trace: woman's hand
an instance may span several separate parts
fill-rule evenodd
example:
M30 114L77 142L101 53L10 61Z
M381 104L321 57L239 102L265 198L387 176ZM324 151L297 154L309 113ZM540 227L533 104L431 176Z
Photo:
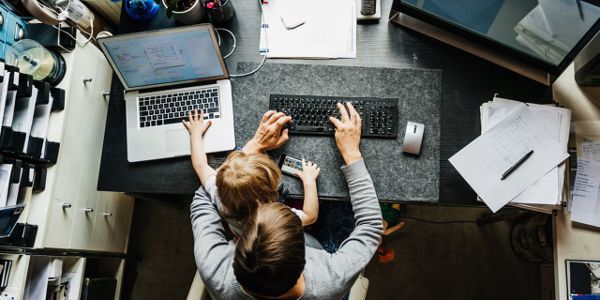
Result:
M330 120L336 128L335 135L336 144L343 158L346 165L349 165L356 161L360 160L362 157L359 146L360 145L362 120L360 116L351 103L347 101L348 112L342 103L338 103L337 106L340 111L341 120L333 117L329 117Z
M288 133L288 129L283 129L286 123L293 121L292 120L291 116L287 116L283 113L270 110L264 114L260 122L257 130L253 138L244 146L243 151L248 154L261 154L267 151L281 147L289 138Z

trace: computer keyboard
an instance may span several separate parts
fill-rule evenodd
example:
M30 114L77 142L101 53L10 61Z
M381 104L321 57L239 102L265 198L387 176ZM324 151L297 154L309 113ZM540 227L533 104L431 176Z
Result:
M270 109L282 112L292 117L293 121L289 126L289 133L294 134L325 135L334 135L335 129L328 118L330 116L339 117L339 111L335 104L340 103L351 102L358 112L362 120L362 137L389 138L396 138L398 130L398 98L350 97L321 96L301 95L285 95L271 94L269 105Z
M217 119L220 117L219 102L219 92L217 86L212 88L158 95L153 96L139 97L139 123L140 127L148 127L164 125L176 123L181 123L181 119L187 119L189 112L196 109L205 113L204 120L213 119Z

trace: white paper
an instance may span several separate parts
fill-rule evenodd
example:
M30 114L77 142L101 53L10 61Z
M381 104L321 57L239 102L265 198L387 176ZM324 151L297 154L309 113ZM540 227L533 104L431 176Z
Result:
M9 90L8 92L7 90L6 102L6 106L4 112L3 118L2 125L7 127L11 127L12 125L13 118L17 91L15 90Z
M14 110L14 116L12 124L12 130L16 132L20 132L25 133L25 138L23 147L22 152L26 152L29 140L29 137L31 130L35 108L35 106L38 94L38 89L34 86L32 88L32 92L31 97L17 99L16 104Z
M68 300L75 300L79 299L80 295L79 294L80 290L78 287L82 286L81 279L83 276L82 274L74 272L69 272L67 273L63 273L62 276L62 282L68 282L68 294L66 298Z
M7 206L8 197L8 193L10 184L10 177L13 165L11 164L3 164L1 165L0 166L0 207L4 207Z
M347 0L306 1L294 0L274 0L263 4L263 11L260 35L259 51L271 58L356 58L356 16L355 1ZM302 14L302 19L305 20L304 24L294 29L287 29L281 18L292 10L297 14ZM314 10L310 7L319 7Z
M514 110L502 120L449 159L452 164L494 213L508 203L524 190L566 159L568 155L558 142L544 133L544 124L532 114L526 106L522 105ZM533 155L509 176L505 180L501 180L501 175L512 166L530 150L534 151Z
M24 300L33 300L46 299L46 296L48 288L48 281L49 265L47 259L32 259L29 268L26 288L24 292Z
M524 191L511 200L512 203L543 205L558 205L562 202L563 194L562 192L564 184L566 164L562 163L530 186ZM528 108L535 117L540 119L544 129L544 133L550 136L558 142L563 149L567 149L569 133L571 113L568 109L545 105L529 104ZM484 103L481 108L482 124L482 133L496 124L514 109L525 104L521 102L495 97L492 102Z
M0 124L2 124L2 121L4 117L4 112L6 105L6 100L8 96L8 85L9 87L8 80L9 72L4 69L4 66L2 66L1 70L4 79L0 85Z
M583 158L594 160L600 162L600 142L596 141L592 141L594 142L586 142L582 143Z
M578 159L577 173L573 193L573 200L571 213L571 217L573 221L598 227L600 227L600 162L587 159Z

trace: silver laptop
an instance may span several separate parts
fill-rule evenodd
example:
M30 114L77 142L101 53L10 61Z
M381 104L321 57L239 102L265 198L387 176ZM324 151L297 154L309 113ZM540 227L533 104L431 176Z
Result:
M189 111L196 109L205 111L204 120L212 120L212 124L205 136L205 149L207 153L231 150L235 147L231 85L228 72L217 43L213 29L209 23L200 25L122 35L97 40L100 46L125 89L127 136L127 156L129 162L134 162L190 155L189 134L182 123L182 119L187 119Z

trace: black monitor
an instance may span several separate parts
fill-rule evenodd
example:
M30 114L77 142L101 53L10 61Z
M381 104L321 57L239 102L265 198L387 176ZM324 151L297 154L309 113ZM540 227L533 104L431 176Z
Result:
M594 0L465 0L459 1L437 0L394 0L393 9L473 41L553 75L558 76L573 60L578 53L600 29L600 1Z

